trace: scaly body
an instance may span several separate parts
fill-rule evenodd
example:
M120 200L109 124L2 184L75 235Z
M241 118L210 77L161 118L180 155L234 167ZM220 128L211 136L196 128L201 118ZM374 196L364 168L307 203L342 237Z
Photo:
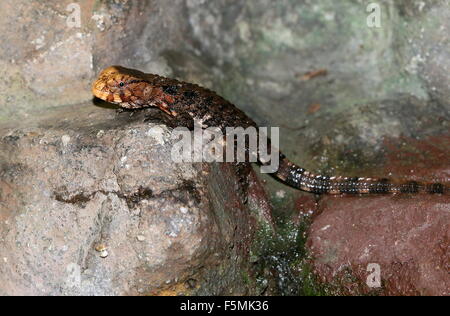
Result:
M194 120L202 121L203 127L218 127L223 130L227 127L257 127L254 121L228 101L211 91L194 84L179 81L152 74L146 74L139 71L117 66L112 66L102 71L92 88L93 94L97 97L105 101L117 104L123 108L130 109L139 109L149 107L156 107L173 117L182 125L192 128ZM383 178L332 177L313 174L289 161L284 155L280 154L280 167L273 175L288 185L301 190L318 194L376 194L399 193L418 193L445 194L449 192L449 187L439 183L426 184L413 181L407 182L397 182Z

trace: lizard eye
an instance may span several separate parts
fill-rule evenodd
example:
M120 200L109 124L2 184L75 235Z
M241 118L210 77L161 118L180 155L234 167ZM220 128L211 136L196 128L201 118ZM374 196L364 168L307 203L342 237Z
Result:
M125 86L124 85L124 82L120 82L119 85L121 87Z

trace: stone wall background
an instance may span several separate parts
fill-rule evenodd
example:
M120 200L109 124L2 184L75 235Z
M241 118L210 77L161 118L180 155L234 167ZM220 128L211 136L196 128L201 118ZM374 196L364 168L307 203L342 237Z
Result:
M311 1L205 1L201 0L143 1L44 1L6 0L1 3L0 59L2 66L2 119L29 114L36 109L80 103L90 99L89 84L100 68L111 63L138 67L150 71L197 81L217 89L262 121L286 120L285 111L305 111L311 102L320 102L329 107L349 107L357 103L383 99L399 93L407 93L426 100L432 98L449 108L448 56L449 52L449 1L378 1L382 10L381 28L368 28L366 22L368 1L351 0L338 2L329 0ZM70 3L78 3L81 8L81 28L71 28L66 24L70 14L66 9ZM297 78L305 72L320 69L328 69L330 75L317 81L303 82Z
M347 0L338 2L329 0L311 1L228 1L179 0L165 1L152 0L142 1L77 1L81 9L81 28L69 28L67 22L71 13L65 10L71 1L6 1L1 2L0 67L2 79L0 87L1 122L28 117L39 111L60 106L78 104L91 101L90 84L101 68L115 63L199 83L217 91L243 109L261 125L281 126L282 135L292 135L281 140L283 150L292 157L306 162L310 156L329 156L324 147L345 147L368 153L374 144L380 150L380 140L386 135L402 135L413 136L438 133L448 129L449 103L450 18L449 1L377 1L381 9L381 28L369 28L366 22L368 1ZM438 121L432 119L424 128L405 126L409 115L412 122L417 120L417 111L408 111L408 105L393 115L392 105L383 106L383 102L408 104L411 99L419 104L420 115L440 116ZM302 81L304 73L326 69L328 75ZM306 167L324 168L337 163L333 160L321 165L311 164ZM374 160L374 155L362 154L364 161ZM344 133L345 137L335 136Z

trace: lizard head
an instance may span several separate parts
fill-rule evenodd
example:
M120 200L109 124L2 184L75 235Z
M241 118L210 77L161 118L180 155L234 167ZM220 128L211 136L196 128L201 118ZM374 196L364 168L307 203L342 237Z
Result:
M149 81L149 77L143 73L135 70L129 69L119 66L111 66L102 71L92 85L92 92L94 96L102 100L112 103L117 104L123 108L134 109L142 107L151 100L153 88Z

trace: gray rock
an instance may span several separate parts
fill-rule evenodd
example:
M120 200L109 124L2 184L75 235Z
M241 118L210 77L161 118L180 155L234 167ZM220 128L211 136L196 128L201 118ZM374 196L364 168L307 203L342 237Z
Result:
M113 110L99 109L87 104L35 118L27 127L5 127L0 130L0 295L103 295L192 293L219 294L243 294L249 291L241 276L245 265L252 234L258 226L257 209L252 203L245 204L238 193L238 180L232 166L183 163L173 163L170 155L173 142L169 127L143 122L145 113L134 114L122 113L116 117ZM185 286L186 280L196 280L196 287L190 288Z
M68 3L60 3L44 1L5 0L0 3L0 41L5 44L0 47L0 74L3 79L0 83L0 103L2 110L0 121L5 121L13 117L26 117L33 112L58 106L81 103L91 99L90 85L100 68L113 64L122 64L162 74L170 74L171 71L160 52L166 49L173 49L182 42L187 24L181 19L183 7L182 1L177 0L170 2L157 0L134 2L104 2L93 5L93 1L78 1L73 3L80 8L68 7ZM80 24L75 23L78 17Z

